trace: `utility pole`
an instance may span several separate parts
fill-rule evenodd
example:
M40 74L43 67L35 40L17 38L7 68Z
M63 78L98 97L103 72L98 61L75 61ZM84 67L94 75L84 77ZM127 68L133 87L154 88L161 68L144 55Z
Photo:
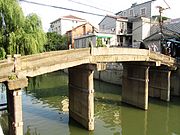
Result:
M165 0L164 1L167 6L167 8L164 8L160 6L157 6L157 7L159 10L159 25L161 37L160 48L161 46L161 51L162 53L163 45L163 21L162 14L164 10L170 9L170 7Z
M161 37L160 42L160 48L162 54L163 52L163 21L162 16L163 10L165 10L163 7L159 6L156 7L159 9L159 25Z
M160 6L158 6L159 10L159 23L160 31L161 35L163 32L162 28L163 30L163 24L162 13L164 9L165 8L163 8Z

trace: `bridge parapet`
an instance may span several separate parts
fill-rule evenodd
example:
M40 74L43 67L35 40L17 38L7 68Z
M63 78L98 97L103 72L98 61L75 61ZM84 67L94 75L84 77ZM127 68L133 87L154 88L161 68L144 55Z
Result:
M84 48L72 50L68 50L58 51L48 52L37 54L25 56L22 56L18 58L18 63L16 63L15 64L13 59L0 61L0 82L2 82L8 79L8 76L12 73L14 69L14 65L16 64L17 68L17 75L26 77L27 76L31 77L63 69L84 64L108 63L109 62L128 62L132 61L139 62L143 62L155 63L155 66L165 65L171 67L176 67L176 61L175 59L165 55L152 52L148 50L143 49L123 48L109 48L101 47L99 48Z

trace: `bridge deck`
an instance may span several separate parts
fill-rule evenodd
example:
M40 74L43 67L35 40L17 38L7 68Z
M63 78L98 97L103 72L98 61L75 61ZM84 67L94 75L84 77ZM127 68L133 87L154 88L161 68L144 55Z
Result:
M83 64L92 63L97 64L95 63L108 62L121 62L138 61L154 63L158 66L163 65L170 67L175 67L177 64L176 59L173 58L165 55L156 53L151 51L142 49L126 48L83 48L79 49L71 50L56 51L48 52L37 54L19 57L19 60L14 63L13 59L0 61L0 82L6 81L13 72L15 66L17 71L18 76L31 77L39 75L46 73L55 71Z

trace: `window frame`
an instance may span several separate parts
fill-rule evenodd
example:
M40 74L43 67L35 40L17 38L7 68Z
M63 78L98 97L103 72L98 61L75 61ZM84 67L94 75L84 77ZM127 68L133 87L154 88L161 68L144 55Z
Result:
M130 9L129 10L129 15L130 17L134 16L134 9L132 8ZM132 13L132 14L131 15L131 13Z
M127 17L127 12L125 10L123 13L124 18L125 17Z
M145 16L146 14L146 12L147 8L145 7L141 8L140 9L140 14L141 16ZM142 10L144 10L144 14L141 13L143 13Z

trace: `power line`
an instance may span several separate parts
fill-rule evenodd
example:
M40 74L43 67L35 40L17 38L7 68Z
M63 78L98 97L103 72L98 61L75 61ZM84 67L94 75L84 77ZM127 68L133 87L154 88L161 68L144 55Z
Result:
M170 7L168 3L167 4L166 0L163 0L165 4L166 4L168 8L165 9L170 9Z
M25 0L18 0L20 1L32 4L43 6L54 8L66 10L77 12L87 14L98 16L104 17L105 15L94 13L80 10L72 9L63 7L50 5L41 3L34 2Z
M72 0L68 0L68 1L82 5L93 8L99 10L100 10L107 12L115 14L113 12L100 8L87 4L79 2Z

